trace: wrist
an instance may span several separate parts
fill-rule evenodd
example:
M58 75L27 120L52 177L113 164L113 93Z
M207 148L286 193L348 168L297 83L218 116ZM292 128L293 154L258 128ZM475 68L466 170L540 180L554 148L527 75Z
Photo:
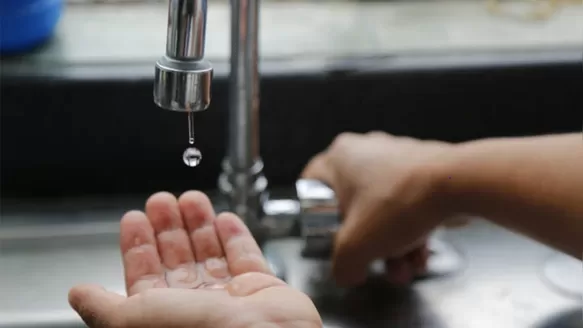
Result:
M439 154L429 163L422 168L423 172L422 174L429 183L429 190L427 200L428 204L433 210L438 212L440 220L437 224L441 224L443 220L472 212L467 206L469 201L468 196L470 194L464 191L466 178L462 175L463 170L460 168L467 164L462 160L465 146L465 144L451 144Z
M421 219L421 224L426 225L431 229L436 226L442 224L444 220L455 215L457 209L450 194L449 179L454 168L453 161L456 145L444 143L435 144L435 148L429 147L421 150L431 155L425 156L423 160L412 167L403 178L401 186L397 191L400 203L404 205L403 209L406 216Z
M513 159L513 154L520 150L508 144L509 139L496 138L498 139L485 139L466 142L454 145L436 161L433 170L435 193L450 216L471 214L469 215L483 216L494 211L500 197L512 184L512 177L519 166ZM504 177L504 183L503 187L499 185L500 177ZM501 148L501 142L506 146ZM507 156L501 156L504 152Z

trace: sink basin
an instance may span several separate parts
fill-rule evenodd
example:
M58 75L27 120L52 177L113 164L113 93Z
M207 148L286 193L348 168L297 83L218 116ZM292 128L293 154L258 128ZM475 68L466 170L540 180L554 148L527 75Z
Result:
M288 283L310 295L322 314L326 327L356 328L395 327L461 328L566 327L572 326L544 326L549 320L575 309L581 309L581 302L562 296L542 281L540 273L544 261L553 252L545 246L504 230L479 219L475 219L465 228L444 231L442 238L462 251L467 258L464 270L452 275L437 276L417 281L410 288L395 289L376 279L371 279L365 286L351 289L336 288L329 278L330 261L303 258L300 254L302 243L299 238L285 238L268 242L264 247L266 254L282 260ZM134 208L134 202L128 201L126 206L117 201L115 210L93 205L94 211L73 213L54 208L43 216L57 217L61 220L42 223L41 216L36 213L37 221L30 216L29 224L18 224L18 212L4 213L0 227L0 288L4 297L0 298L0 328L85 327L67 303L67 291L73 285L79 283L98 283L113 291L124 293L122 266L118 248L118 220L124 209ZM75 208L70 203L64 208Z
M535 326L535 328L579 328L583 327L583 309L579 308L574 309L565 311L560 313L545 320L538 325Z
M286 259L288 283L306 292L314 301L322 314L326 327L358 328L393 327L461 328L524 327L567 328L583 326L571 326L577 313L581 313L582 303L554 291L541 279L540 274L544 261L552 251L545 246L504 230L478 218L462 229L446 231L443 238L462 249L468 260L466 268L458 274L436 277L418 281L409 288L395 289L379 280L371 280L364 286L348 290L337 288L329 280L330 263L326 261L308 261L297 255L302 244L297 240L280 240L265 246L266 252L280 253Z

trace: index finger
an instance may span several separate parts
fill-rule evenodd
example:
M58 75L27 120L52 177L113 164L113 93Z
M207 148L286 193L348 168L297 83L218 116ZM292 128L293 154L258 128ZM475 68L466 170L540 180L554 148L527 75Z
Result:
M319 180L323 182L329 186L336 192L337 188L335 188L336 182L335 172L330 162L326 152L321 152L313 157L307 164L301 174L301 178L308 179Z

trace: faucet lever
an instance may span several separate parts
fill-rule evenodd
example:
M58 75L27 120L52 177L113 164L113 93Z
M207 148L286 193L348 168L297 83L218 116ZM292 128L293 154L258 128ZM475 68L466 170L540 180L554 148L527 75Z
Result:
M296 189L297 195L300 205L300 234L305 243L301 254L305 257L329 258L333 247L333 242L335 234L338 229L340 224L338 208L338 203L333 190L321 181L308 179L301 179L296 182Z

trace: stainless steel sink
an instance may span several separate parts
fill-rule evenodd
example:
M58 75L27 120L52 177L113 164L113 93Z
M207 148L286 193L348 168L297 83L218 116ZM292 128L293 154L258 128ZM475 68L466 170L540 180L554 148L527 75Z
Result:
M268 242L264 248L266 253L284 260L287 282L311 295L322 314L326 327L364 327L499 328L530 327L537 328L582 327L582 301L565 297L557 293L541 279L542 263L552 251L545 246L499 228L476 218L468 227L445 231L443 238L457 247L463 252L467 262L463 270L454 275L435 277L417 281L410 288L395 289L373 278L364 286L348 290L335 287L329 278L329 261L306 259L300 256L302 241L298 238L289 238ZM72 285L86 282L102 284L108 289L124 293L122 269L118 247L118 220L125 210L140 206L144 198L100 202L116 206L97 206L99 202L89 201L84 204L66 202L49 210L27 206L11 206L12 210L3 210L0 234L0 328L36 327L83 327L82 322L67 305L67 292Z
M574 316L578 315L579 321L577 326L562 325L549 327L583 327L582 301L562 297L545 284L540 277L543 261L550 251L546 247L480 220L475 220L469 226L459 230L454 230L446 232L446 240L453 243L463 250L468 262L464 270L457 274L418 281L409 289L393 289L379 280L372 280L365 286L349 290L336 289L328 278L329 263L318 261L308 261L297 256L301 244L296 240L283 240L267 246L266 250L283 254L292 270L288 270L288 282L308 293L316 303L328 327L421 327L442 328L543 327L542 322L557 322L561 319L572 325ZM570 321L563 317L568 315Z

